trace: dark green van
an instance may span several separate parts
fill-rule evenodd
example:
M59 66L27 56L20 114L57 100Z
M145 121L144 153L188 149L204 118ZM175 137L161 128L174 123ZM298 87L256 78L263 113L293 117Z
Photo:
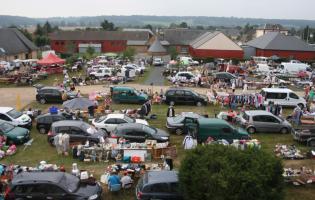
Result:
M148 95L140 92L135 89L135 88L123 86L112 86L114 87L110 87L111 96L113 101L116 103L137 103L142 104L148 101Z
M230 143L232 143L234 139L250 139L250 137L245 129L240 128L236 128L229 124L227 121L215 118L186 118L184 122L186 130L197 137L197 141L200 143L204 142L209 138L207 137L211 137L215 140L224 139L228 141Z

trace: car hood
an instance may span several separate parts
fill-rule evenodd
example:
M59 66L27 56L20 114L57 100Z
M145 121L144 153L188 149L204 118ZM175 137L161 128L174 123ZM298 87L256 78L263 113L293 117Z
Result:
M141 124L148 125L148 122L146 120L140 119L135 119L135 123L140 123Z
M175 122L173 117L168 117L167 120L167 124L170 125L175 126L179 126L183 125L183 123L179 123Z
M23 123L27 123L31 121L31 119L28 115L24 114L22 115L18 118L16 120L19 122Z
M148 95L143 93L142 93L139 95L145 99L148 99Z
M100 186L98 184L94 185L84 184L81 183L78 189L75 193L79 195L80 196L89 198L87 197L89 197L96 194L99 194L101 189L100 190Z
M170 137L170 135L165 131L161 129L157 129L157 134L156 132L155 136L160 137Z
M28 133L28 129L23 128L19 127L16 127L10 131L6 133L5 134L10 137L11 135L11 137L24 136Z

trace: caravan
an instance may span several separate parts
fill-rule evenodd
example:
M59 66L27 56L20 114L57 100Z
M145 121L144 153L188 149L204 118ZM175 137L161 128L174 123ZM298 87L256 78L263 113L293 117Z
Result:
M309 65L304 63L298 62L295 60L293 60L289 62L282 62L280 66L279 67L279 72L283 74L290 74L295 75L299 73L300 71L304 71L308 72L309 76L312 72L312 70Z

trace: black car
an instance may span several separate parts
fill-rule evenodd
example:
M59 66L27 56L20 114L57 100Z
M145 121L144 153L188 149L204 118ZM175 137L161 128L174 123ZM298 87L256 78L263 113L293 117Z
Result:
M98 183L94 184L81 184L79 178L70 174L62 172L22 172L16 175L15 175L6 193L5 199L8 200L24 199L41 200L45 199L62 200L66 199L69 200L80 200L84 199L95 200L100 200L102 193L102 189Z
M123 138L131 142L144 142L148 139L153 140L157 140L157 142L164 142L169 141L169 134L164 131L160 129L154 128L153 127L137 123L128 123L124 124L119 124L111 133L111 137L114 138Z
M36 119L36 127L39 132L39 133L43 134L47 134L50 129L53 122L55 122L65 120L73 120L73 116L70 114L64 112L60 112L56 114L47 113L42 115L39 115Z
M200 106L208 104L207 103L207 97L204 95L199 94L189 89L179 88L173 88L166 91L164 99L164 102L171 105L178 104L187 104Z
M143 176L143 177L139 179L136 189L136 196L138 200L160 199L167 200L181 200L184 198L183 197L179 191L179 186L177 172L175 171L147 171Z
M36 100L42 104L49 103L62 103L63 101L62 96L64 91L67 95L67 99L72 99L76 97L76 94L72 92L63 90L59 88L55 87L42 87L42 88L37 89Z
M70 142L77 142L84 143L87 141L98 144L100 141L101 136L104 140L107 136L107 135L104 131L100 129L96 129L92 127L87 123L82 121L74 120L66 120L62 121L55 122L51 125L51 129L48 133L48 140L52 145L54 141L54 136L55 136L60 133L65 133L69 135L70 137Z

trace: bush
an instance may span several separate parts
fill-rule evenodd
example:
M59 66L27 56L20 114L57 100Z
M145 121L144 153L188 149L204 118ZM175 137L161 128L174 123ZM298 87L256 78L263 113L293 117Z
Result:
M180 167L179 174L180 187L185 199L196 200L216 199L217 200L241 200L245 199L266 200L280 200L284 198L283 187L283 179L282 174L283 168L280 160L269 154L260 150L246 150L242 151L235 148L221 145L209 145L198 147L192 151L188 152Z

